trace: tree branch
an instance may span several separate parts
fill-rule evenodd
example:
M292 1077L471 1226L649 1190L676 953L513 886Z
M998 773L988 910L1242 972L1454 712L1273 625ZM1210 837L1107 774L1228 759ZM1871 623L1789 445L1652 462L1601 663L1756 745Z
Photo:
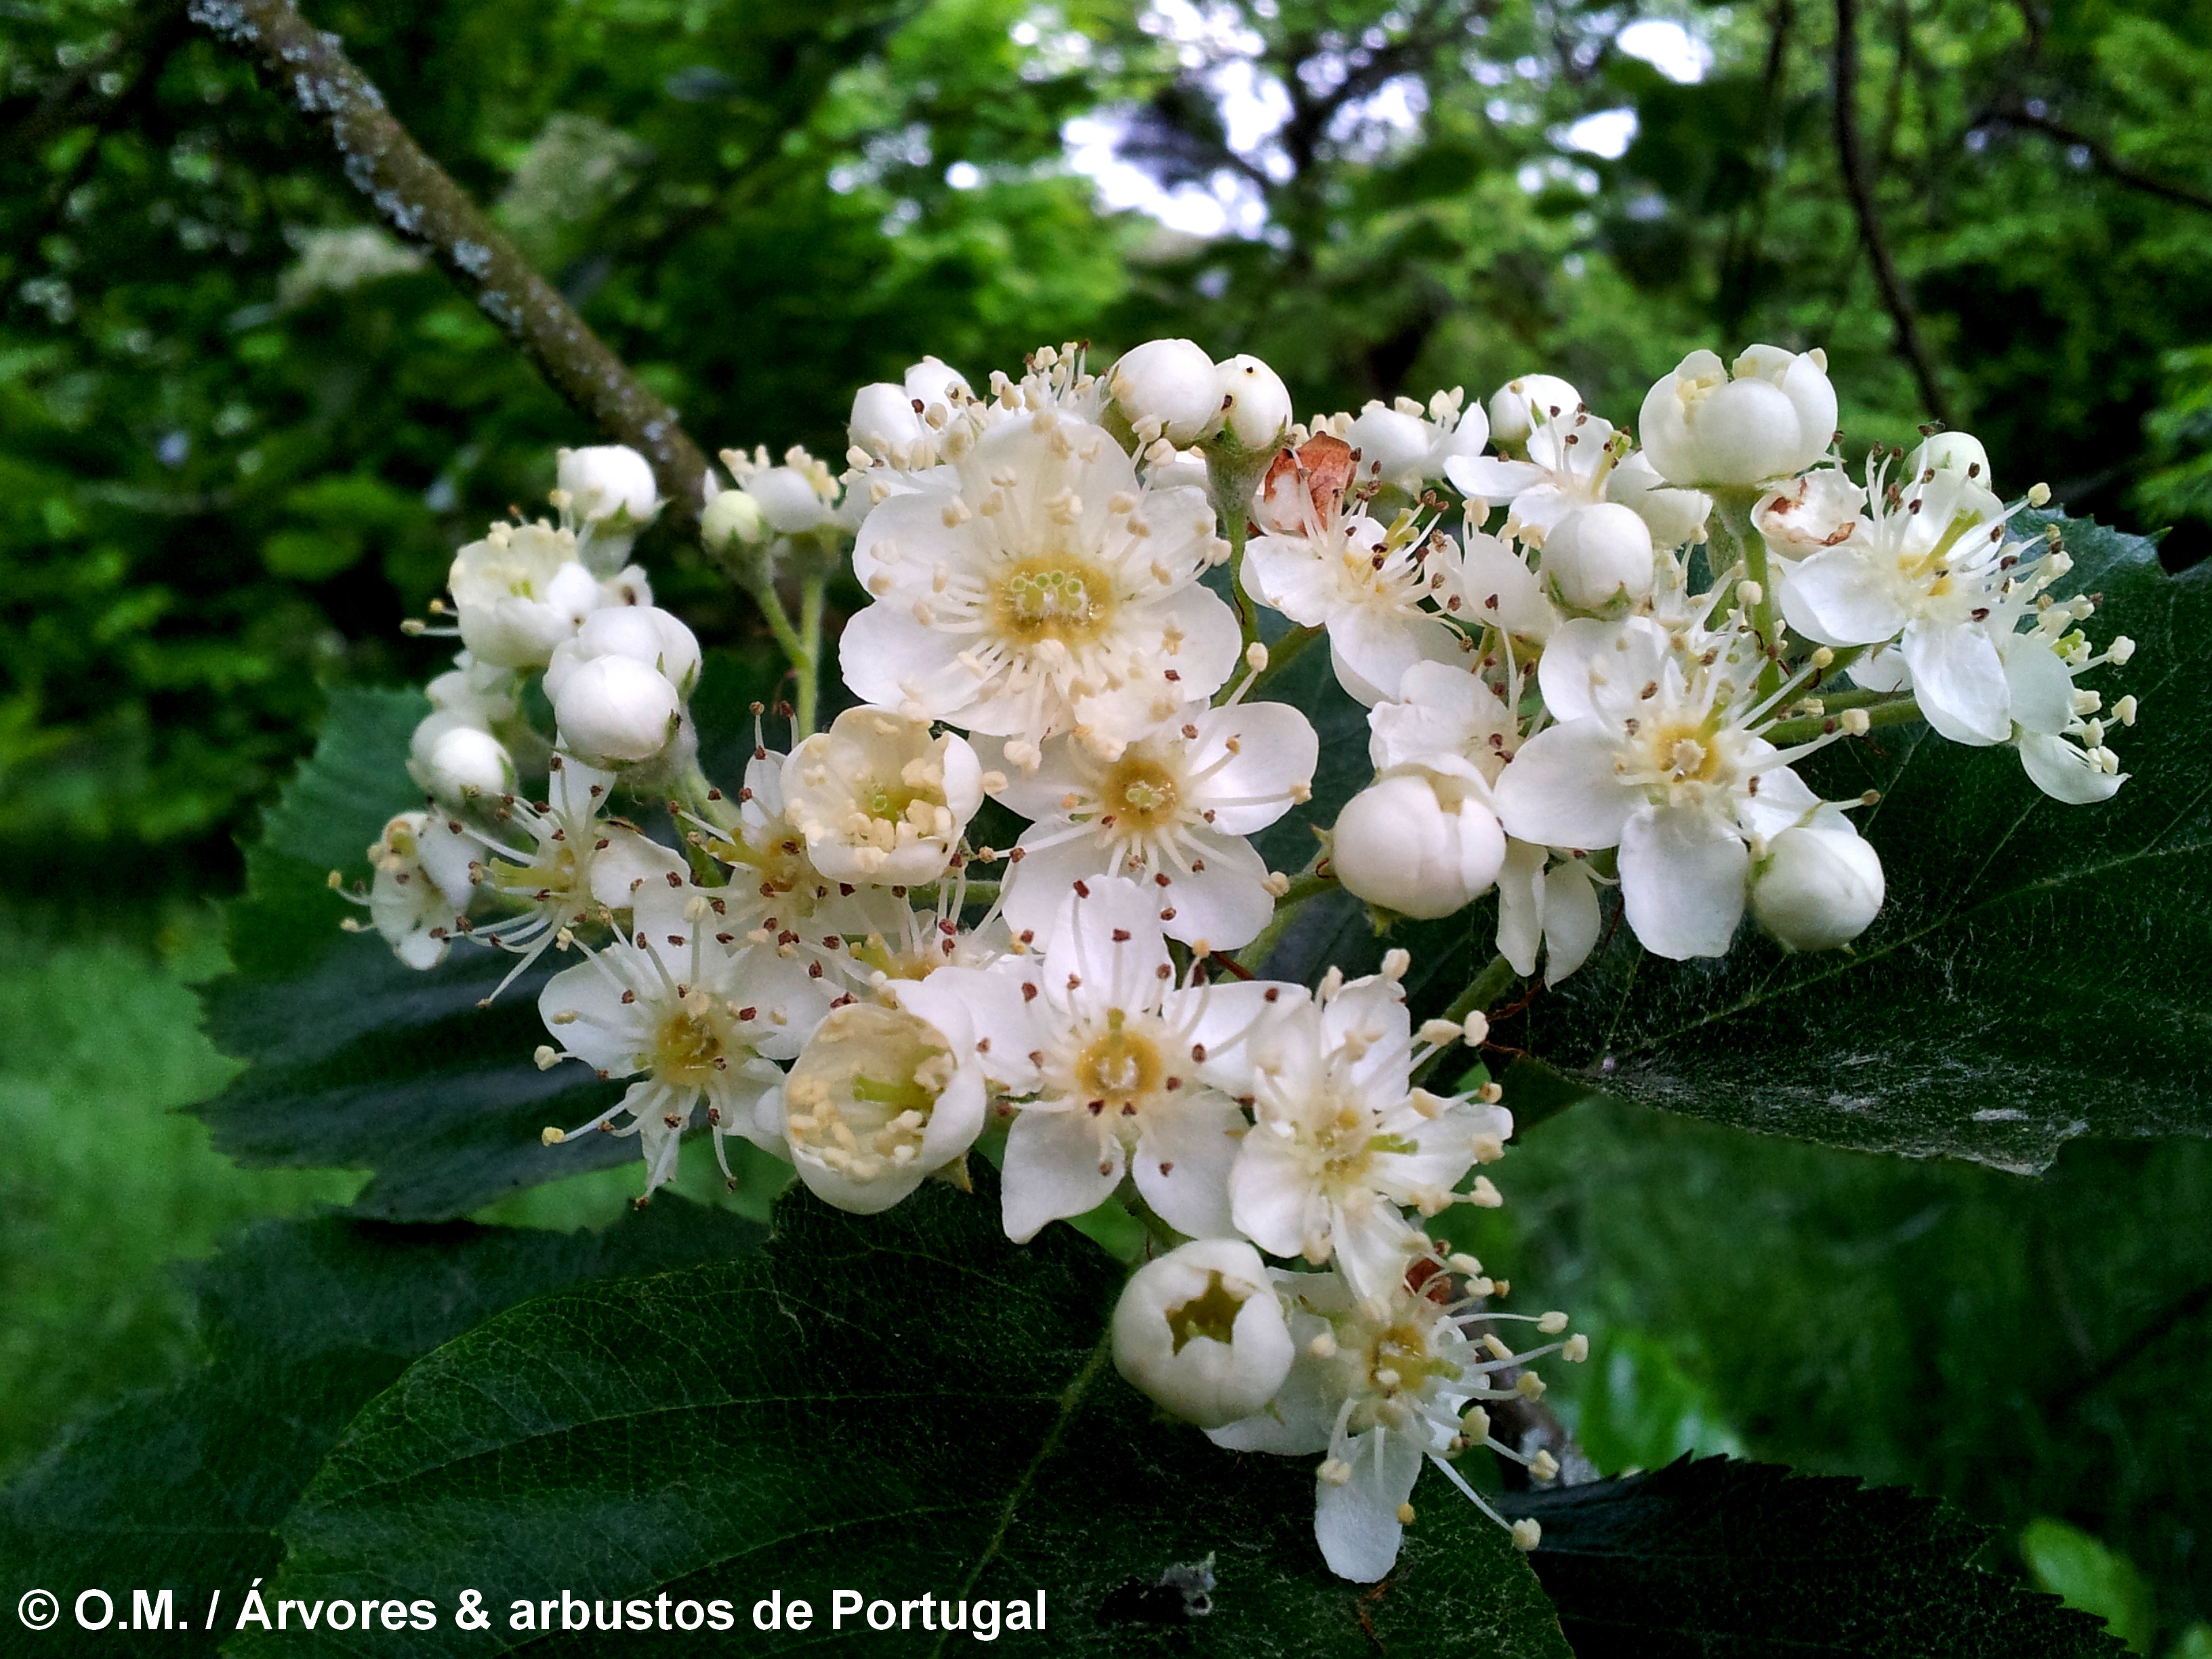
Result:
M2212 212L2212 195L2141 172L2117 158L2104 143L2050 117L2036 115L2023 106L2002 109L1990 118L2013 126L2039 131L2063 143L2084 149L2097 168L2121 184L2165 201Z
M258 60L293 105L328 135L341 155L347 179L368 198L383 221L406 240L425 248L515 343L556 391L608 435L638 450L652 461L667 507L664 514L680 532L696 521L708 462L668 405L646 388L389 112L380 92L349 60L337 37L313 29L289 0L191 0L190 16L229 45Z
M1833 96L1835 137L1841 172L1858 222L1861 239L1873 263L1884 301L1893 319L1897 346L1913 372L1925 405L1937 419L1950 423L1949 404L1920 334L1917 317L1882 232L1860 141L1856 94L1859 67L1857 0L1836 0L1837 26L1833 62Z

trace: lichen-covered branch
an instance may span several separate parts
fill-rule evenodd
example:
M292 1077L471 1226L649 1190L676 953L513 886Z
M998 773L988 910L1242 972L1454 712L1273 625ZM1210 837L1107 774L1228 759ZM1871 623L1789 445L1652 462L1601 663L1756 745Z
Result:
M708 463L702 450L681 428L674 410L647 390L389 111L380 92L348 58L337 37L313 28L289 0L191 0L191 19L262 64L295 107L328 135L341 155L346 176L396 233L428 252L523 351L556 390L611 438L640 450L653 465L670 520L680 532L696 520Z

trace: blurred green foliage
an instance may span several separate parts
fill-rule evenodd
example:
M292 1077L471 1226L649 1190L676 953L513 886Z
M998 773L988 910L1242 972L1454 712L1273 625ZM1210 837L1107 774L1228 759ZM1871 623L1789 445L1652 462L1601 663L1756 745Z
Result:
M1593 1334L1589 1363L1547 1374L1601 1468L1654 1465L1688 1449L1724 1449L1731 1432L1752 1455L1946 1496L1979 1520L2013 1531L2042 1517L2061 1519L2133 1561L2156 1587L2152 1623L2172 1632L2212 1612L2212 1377L2202 1362L2212 1324L2212 1146L2200 1140L2069 1143L2051 1172L2033 1181L1965 1164L1887 1159L1738 1132L1593 1100L1532 1128L1493 1174L1508 1201L1501 1211L1454 1212L1462 1237L1493 1271L1510 1271L1516 1306L1567 1308Z

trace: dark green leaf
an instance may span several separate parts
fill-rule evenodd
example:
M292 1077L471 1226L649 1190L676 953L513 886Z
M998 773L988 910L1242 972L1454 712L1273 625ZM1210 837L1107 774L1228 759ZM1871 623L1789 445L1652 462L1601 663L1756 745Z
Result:
M217 1147L249 1164L373 1168L377 1173L356 1203L362 1213L398 1219L434 1219L471 1212L521 1187L635 1158L632 1141L594 1135L552 1149L539 1143L544 1126L588 1121L620 1085L578 1081L580 1067L539 1073L528 1058L544 1037L534 998L552 965L533 967L486 1010L477 1006L514 963L510 955L460 943L438 969L421 973L398 962L379 939L343 933L341 921L359 913L325 885L331 869L356 878L389 816L422 803L404 770L409 735L428 706L418 695L355 690L336 695L316 752L266 817L262 839L248 854L249 892L231 916L231 949L237 969L207 991L208 1028L220 1048L252 1064L228 1090L197 1110L212 1126Z
M489 1634L378 1634L378 1653L490 1652L533 1639L508 1627L512 1602L562 1597L729 1601L740 1621L772 1590L807 1600L823 1620L839 1587L887 1600L1046 1598L1050 1651L1565 1656L1551 1608L1504 1534L1431 1474L1396 1574L1380 1589L1334 1579L1312 1542L1313 1474L1310 1462L1218 1452L1193 1428L1160 1419L1114 1372L1103 1338L1121 1269L1062 1228L1017 1249L1000 1234L993 1178L981 1170L974 1195L934 1183L884 1217L853 1218L795 1191L779 1206L775 1239L750 1261L562 1294L495 1321L421 1363L355 1422L283 1529L290 1550L275 1600L431 1595L450 1609L462 1588L478 1589L495 1617ZM1211 1612L1185 1620L1161 1586L1170 1568L1211 1561ZM284 1636L243 1640L246 1653L351 1651L345 1636L301 1638L296 1617ZM809 1646L824 1638L819 1623L808 1634L743 1635L748 1652ZM655 1634L666 1651L726 1651L731 1638ZM604 1651L592 1638L554 1636L532 1651ZM918 1613L894 1652L928 1648Z
M611 1274L646 1273L733 1255L758 1243L763 1230L737 1217L665 1198L600 1233L562 1234L455 1224L417 1229L337 1219L264 1225L244 1237L198 1275L200 1317L211 1361L200 1373L167 1389L138 1396L82 1427L0 1498L0 1587L9 1607L26 1589L106 1587L129 1615L128 1585L174 1590L178 1616L200 1626L212 1591L223 1591L227 1632L249 1580L274 1571L281 1548L274 1530L353 1414L424 1353L526 1297ZM216 1638L200 1631L164 1638L164 1651L212 1653ZM79 1647L117 1651L129 1638L71 1633Z
M2131 691L2141 699L2141 724L2112 738L2132 777L2111 803L2077 808L2048 800L2029 783L2011 750L1964 749L1912 726L1826 750L1810 779L1831 799L1878 788L1884 799L1859 820L1882 856L1889 889L1885 911L1852 951L1790 957L1747 934L1727 959L1676 964L1643 953L1623 927L1593 963L1537 1002L1504 1038L1579 1073L1586 1085L1641 1103L1767 1131L1871 1150L1961 1156L2022 1171L2045 1168L2063 1140L2081 1133L2143 1135L2212 1131L2212 571L2165 577L2149 542L2075 520L2066 536L2078 566L2069 584L2106 597L2089 631L2100 643L2125 633L2142 647L2130 666L2087 678L2110 701Z
M1783 1467L1712 1458L1680 1462L1653 1474L1510 1498L1508 1508L1541 1521L1544 1543L1531 1557L1578 1659L1747 1659L1776 1654L1857 1656L1870 1659L2090 1659L2124 1652L2097 1620L1970 1564L1990 1534L1947 1507L1898 1488L1867 1489L1850 1478L1797 1476Z

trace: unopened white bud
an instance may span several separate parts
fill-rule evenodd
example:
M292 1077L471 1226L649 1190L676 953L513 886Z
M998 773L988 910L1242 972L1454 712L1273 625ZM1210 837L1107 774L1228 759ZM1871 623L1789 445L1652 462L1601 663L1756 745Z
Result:
M459 803L477 795L497 796L514 787L515 766L505 745L489 732L447 715L433 714L418 728L410 770L420 784L443 802Z
M1259 1252L1243 1241L1216 1239L1188 1243L1139 1268L1125 1287L1113 1318L1115 1364L1124 1377L1170 1413L1205 1427L1217 1428L1258 1412L1273 1399L1288 1375L1296 1352L1285 1317Z
M1655 577L1652 535L1644 520L1629 507L1608 501L1571 508L1545 534L1541 571L1555 598L1569 610L1594 614L1615 611L1644 599L1652 592Z
M1991 488L1991 471L1986 449L1972 434L1958 431L1933 433L1915 450L1908 461L1907 481L1922 479L1929 471L1956 473L1968 477L1985 489Z
M1766 345L1753 345L1729 367L1710 349L1693 352L1651 388L1642 406L1638 425L1646 453L1659 473L1674 485L1695 487L1754 485L1796 474L1817 461L1832 443L1838 406L1820 353L1795 354Z
M1524 446L1535 426L1553 420L1571 421L1582 404L1581 393L1571 384L1554 375L1532 374L1515 378L1493 393L1486 404L1492 441L1504 449Z
M1273 369L1259 358L1244 353L1218 364L1217 401L1224 410L1226 433L1248 452L1271 448L1279 441L1293 418L1293 406L1286 386Z
M1871 923L1884 901L1885 884L1881 862L1873 848L1852 830L1799 826L1786 830L1770 844L1767 859L1753 877L1750 905L1759 925L1786 948L1795 951L1832 950L1856 938Z
M720 550L741 545L754 546L765 543L770 533L758 503L742 488L721 490L703 507L700 520L702 542L710 550Z
M607 655L581 663L566 678L555 700L555 711L564 744L583 757L610 762L637 762L659 754L679 723L683 704L676 688L657 670L625 655Z
M1336 820L1330 857L1335 873L1346 889L1368 902L1412 918L1427 920L1453 915L1491 887L1505 857L1505 839L1493 811L1457 780L1410 770L1384 777L1347 801Z
M642 454L626 446L610 445L559 451L557 473L558 489L568 495L577 520L590 524L618 518L630 526L641 526L656 515L659 505L653 471Z
M830 522L834 515L830 506L819 491L814 479L797 467L787 464L754 472L742 482L741 490L753 499L769 529L781 535L807 534Z
M1168 338L1146 342L1121 356L1108 376L1108 391L1131 426L1147 440L1163 438L1172 446L1188 445L1212 434L1220 423L1222 394L1212 360L1202 348L1188 339Z
M902 386L880 382L862 386L855 393L848 418L848 433L851 443L872 457L904 458L929 434L921 413L914 407L915 400Z

